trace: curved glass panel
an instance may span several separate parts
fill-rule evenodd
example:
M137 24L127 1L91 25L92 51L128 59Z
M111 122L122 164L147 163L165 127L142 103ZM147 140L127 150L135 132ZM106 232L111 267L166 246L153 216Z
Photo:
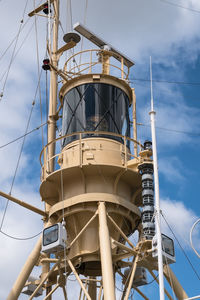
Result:
M105 131L124 135L130 137L129 112L128 110L129 106L129 100L127 95L119 88L112 85L101 83L90 83L81 85L70 90L64 97L62 128L62 135L70 134L75 132L94 131L96 135L90 134L86 134L82 137L100 136L117 140L122 142L121 138L107 135L96 134L99 131ZM78 138L75 136L64 139L63 146Z
M44 228L43 235L43 246L46 246L55 242L58 240L58 224L54 224L56 225L53 225L45 229Z

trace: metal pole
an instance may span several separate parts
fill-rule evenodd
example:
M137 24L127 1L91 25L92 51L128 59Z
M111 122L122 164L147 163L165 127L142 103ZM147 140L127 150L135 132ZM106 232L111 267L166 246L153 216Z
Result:
M45 217L48 215L43 211L38 208L33 206L28 203L24 202L23 201L16 198L8 194L1 191L0 192L0 196L1 196L8 199L9 200L20 205L21 206L26 208L32 211Z
M48 272L40 282L36 289L34 291L29 299L30 300L32 300L35 295L36 295L37 291L41 288L43 284L47 279L53 272L58 265L60 264L61 258L60 258L57 263L55 263L51 270Z
M51 70L50 81L50 89L49 104L49 108L48 129L48 143L52 142L55 139L56 135L56 122L57 100L57 75L56 71L52 68ZM51 59L51 63L56 69L58 65L58 57L56 53L58 49L58 39L59 17L59 0L55 0L54 3L55 13L54 17L53 34L53 43ZM50 172L54 172L54 161L53 157L55 153L55 145L56 144L52 143L48 146L48 155Z
M83 291L85 296L86 296L88 300L92 300L86 289L81 280L77 272L76 271L76 270L71 261L72 260L67 259L67 262L69 266L74 274L81 287Z
M129 280L129 281L126 293L124 300L128 300L129 296L132 286L134 278L137 265L137 263L139 258L138 254L135 259L131 273Z
M34 266L37 262L39 258L41 247L42 237L40 237L34 249L33 249L26 262L20 273L7 298L7 300L17 300L25 284L29 277Z
M157 275L156 277L152 270L148 269L148 270L156 282L159 284L159 280L157 279ZM164 289L165 293L167 296L169 300L174 300L174 298L172 298L166 289Z
M137 126L136 111L136 99L135 90L133 87L132 92L132 106L133 122L133 139L137 141ZM138 147L137 143L134 142L134 156L137 157Z
M47 142L49 143L56 139L56 122L57 100L57 90L58 86L57 81L57 74L54 68L51 69L50 78L50 84L49 105L48 128L48 135ZM50 27L50 17L49 20L49 46L51 57L51 63L53 67L57 68L58 64L58 57L56 53L58 49L58 40L59 18L59 6L60 2L59 0L55 0L54 3L54 12L53 33L53 37L52 52L51 54ZM54 169L54 158L52 158L55 154L55 143L51 143L48 147L47 152L48 150L47 164L49 168L48 171L53 173ZM49 204L45 203L45 210L48 212L50 208ZM49 294L51 290L51 286L50 286L46 288L46 294ZM50 270L50 265L46 265L45 268L46 270ZM50 295L47 299L50 300L52 299L51 294ZM50 11L50 5L49 7L49 13Z
M115 293L114 282L113 273L112 258L110 240L109 232L107 224L106 211L105 203L103 202L99 202L99 208L98 206L99 214L99 235L100 247L101 263L102 275L104 294L104 300L115 300Z
M46 254L47 261L45 262L42 261L41 264L42 262L42 268L41 279L42 281L44 277L49 273L50 269L50 262L49 264L48 260L50 256L51 255L48 255ZM47 287L46 288L46 295L48 295L51 290L51 286ZM52 300L52 297L50 296L46 299L51 300Z
M159 284L160 300L164 300L165 299L164 292L164 284L163 267L162 246L162 240L160 226L160 210L159 189L158 169L157 154L156 140L155 125L155 116L156 112L154 111L153 100L152 76L152 71L151 56L150 58L150 71L151 91L151 110L149 114L150 114L151 124L152 144L153 156L154 176L155 199L155 206L156 212L155 217L156 233L157 239L158 259L159 282Z
M47 295L43 300L48 300L53 293L58 289L59 285L58 283Z

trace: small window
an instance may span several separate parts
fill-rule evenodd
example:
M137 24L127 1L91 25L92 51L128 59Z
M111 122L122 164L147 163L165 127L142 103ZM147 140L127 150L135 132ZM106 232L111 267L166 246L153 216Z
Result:
M58 224L56 224L52 226L45 229L43 233L43 246L46 246L55 242L58 240Z

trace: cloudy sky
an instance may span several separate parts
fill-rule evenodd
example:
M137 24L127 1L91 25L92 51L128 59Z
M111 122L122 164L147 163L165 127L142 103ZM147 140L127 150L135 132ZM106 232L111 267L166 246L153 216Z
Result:
M138 129L139 138L143 143L146 138L150 138L149 116L150 104L149 57L152 56L153 68L153 84L156 115L157 137L161 203L163 214L195 269L196 275L188 262L178 244L175 242L177 263L172 267L190 296L200 295L200 285L197 273L200 278L200 260L196 257L189 244L189 232L192 225L200 216L199 189L200 109L200 37L199 33L200 23L200 3L196 0L100 0L72 0L72 23L81 22L116 48L136 62L130 74L131 86L135 88L137 99L137 119L139 124ZM46 30L46 22L45 18L29 19L27 15L41 1L23 0L19 1L5 0L0 0L0 22L1 26L0 35L1 39L0 48L0 91L3 95L0 102L0 189L34 205L43 208L39 195L40 175L39 154L42 148L42 135L41 130L36 130L26 138L14 181L13 180L23 140L21 139L5 147L1 147L16 138L24 134L32 107L32 103L35 99L35 102L29 127L30 131L41 124L40 105L40 93L43 110L42 122L45 122L46 88L44 71L41 78L41 88L37 89L38 77L45 54ZM0 299L4 300L24 263L28 254L36 242L37 238L25 241L17 241L0 233L0 274L1 278L0 289ZM14 237L24 238L33 236L41 231L42 227L41 217L9 202L4 221L1 230ZM62 9L61 18L62 29L59 36L61 47L63 32L70 30L71 24L69 9L69 1L61 0ZM6 204L6 200L0 197L0 220L1 224ZM156 300L154 283L147 287L150 299ZM194 242L197 249L200 241L200 227L194 233ZM172 235L164 220L163 222L163 232ZM136 293L134 299L142 299ZM18 299L27 299L23 295ZM46 131L44 127L44 144ZM59 294L54 298L59 299Z

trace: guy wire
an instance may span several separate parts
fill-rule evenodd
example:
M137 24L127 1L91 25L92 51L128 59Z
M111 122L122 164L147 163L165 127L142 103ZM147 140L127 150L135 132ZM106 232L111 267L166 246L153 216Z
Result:
M181 245L175 234L167 221L163 214L163 213L162 211L161 215L166 223L169 229L173 235L178 244L186 258L194 272L199 280L200 280L200 277L197 272L195 268L190 260L188 256Z

